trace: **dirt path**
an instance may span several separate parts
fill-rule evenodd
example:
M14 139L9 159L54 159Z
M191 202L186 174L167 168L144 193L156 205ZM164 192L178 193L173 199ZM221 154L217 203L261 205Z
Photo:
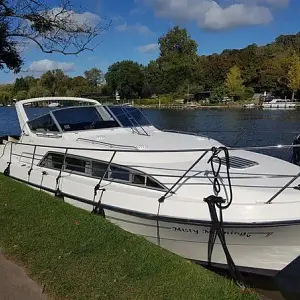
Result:
M0 300L47 300L46 296L42 294L42 288L35 282L29 278L23 269L11 262L4 258L4 256L0 254Z

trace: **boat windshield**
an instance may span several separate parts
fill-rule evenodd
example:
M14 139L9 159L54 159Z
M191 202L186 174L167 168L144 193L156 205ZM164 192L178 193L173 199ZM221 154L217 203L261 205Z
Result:
M138 108L126 106L108 106L109 110L113 113L114 117L116 117L122 125L124 127L148 126L152 125L148 119L145 116Z
M61 128L63 132L70 131L85 130L117 127L121 126L113 119L107 114L103 114L98 111L97 107L90 106L88 107L69 107L71 108L57 110L52 112L57 122Z

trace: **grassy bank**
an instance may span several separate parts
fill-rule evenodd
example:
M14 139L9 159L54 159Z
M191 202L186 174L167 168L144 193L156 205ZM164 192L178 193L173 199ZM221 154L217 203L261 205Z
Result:
M104 219L73 207L42 192L37 191L0 175L0 246L3 250L4 254L26 268L30 276L41 284L45 286L45 292L53 299L165 299L219 299L226 299L253 300L258 298L252 291L242 292L233 283L148 242L142 238L137 237L118 228Z

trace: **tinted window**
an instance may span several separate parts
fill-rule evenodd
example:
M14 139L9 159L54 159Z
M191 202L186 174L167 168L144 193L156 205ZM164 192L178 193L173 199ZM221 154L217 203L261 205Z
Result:
M121 106L109 106L110 109L116 117L124 127L129 127L142 125L143 126L151 125L151 123L150 123L139 109L133 107Z
M29 127L32 131L43 132L57 132L59 131L51 116L50 115L46 115L41 117L40 117L29 122L28 123Z
M107 172L106 171L108 167L108 163L104 162L96 161L92 161L86 158L80 157L67 156L65 163L65 171L73 171L99 178L103 178L111 180L125 182L143 187L148 187L161 190L165 189L163 186L153 179L145 174L135 174L136 170L125 168L112 164ZM59 170L62 168L64 160L64 154L58 153L50 153L41 161L40 166L48 168L53 168Z
M115 166L111 166L110 169L110 178L112 179L116 179L124 181L129 181L130 174L129 170L121 168Z
M72 157L68 157L66 158L65 169L68 170L84 173L89 173L87 169L88 169L87 162L88 161L81 159Z
M107 170L108 164L100 162L93 161L92 166L92 176L98 177L101 178L105 175L105 177L106 179L108 176L108 172L105 174L106 170Z
M61 127L63 131L69 131L84 130L106 128L115 127L119 126L117 122L113 120L103 120L95 107L76 107L54 111L53 114Z
M133 183L139 185L145 185L145 177L146 176L142 175L135 174L133 178Z
M64 155L63 154L53 153L49 153L43 160L40 164L40 166L48 168L60 169L59 170L62 168L64 159Z
M163 189L163 187L158 183L152 179L148 177L147 178L146 184L149 188L150 187L158 189Z

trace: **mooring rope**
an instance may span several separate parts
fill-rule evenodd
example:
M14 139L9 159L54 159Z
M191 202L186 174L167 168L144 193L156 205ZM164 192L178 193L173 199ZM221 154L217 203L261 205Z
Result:
M226 242L224 229L223 218L223 211L229 208L231 204L233 199L233 195L231 182L230 175L230 158L228 149L225 147L221 147L217 148L213 147L212 150L212 155L208 162L211 164L211 167L214 178L213 181L213 188L214 194L204 199L204 200L208 205L209 210L212 224L209 236L208 247L208 263L210 267L211 264L212 255L217 236L218 237L222 246L227 262L229 272L234 281L242 288L245 288L242 283L243 279L241 274L237 268L228 249ZM223 198L218 196L221 190L220 177L220 172L222 164L222 160L218 155L223 152L225 156L225 164L228 183L229 193L226 200ZM217 212L217 207L219 210L219 218ZM217 167L214 165L217 164Z

